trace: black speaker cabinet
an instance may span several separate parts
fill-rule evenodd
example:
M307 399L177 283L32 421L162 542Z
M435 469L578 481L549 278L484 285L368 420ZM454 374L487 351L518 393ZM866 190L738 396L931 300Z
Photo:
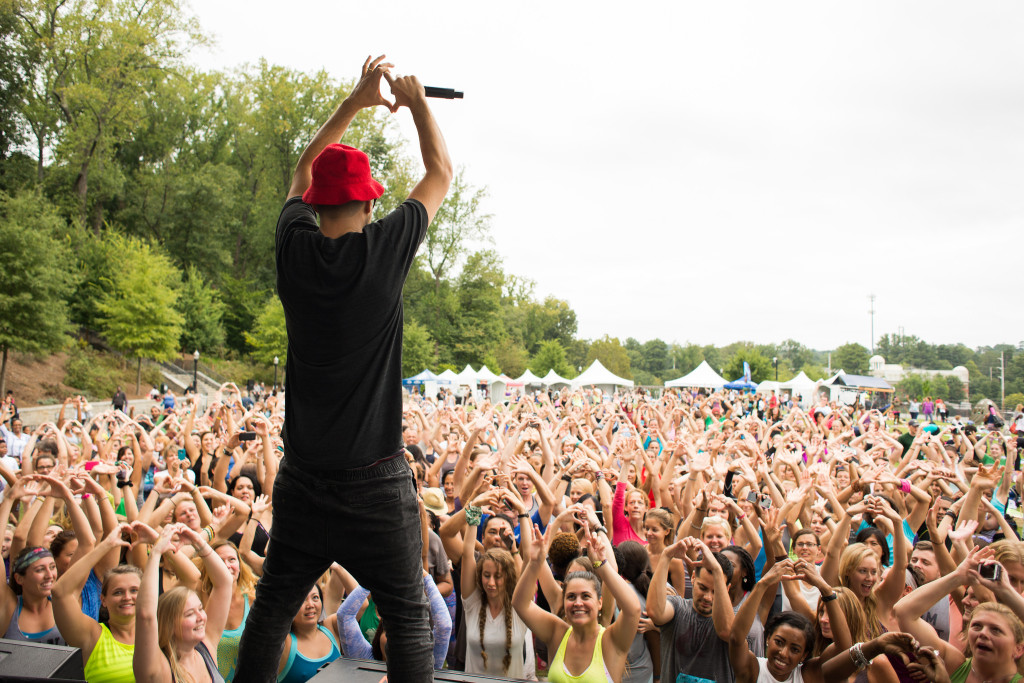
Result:
M342 657L324 666L314 677L310 679L310 683L379 683L387 672L386 663L377 661L346 658ZM502 681L519 680L480 675L473 675L455 671L436 670L433 679L435 683L491 683L495 681Z
M84 667L80 649L66 646L49 645L4 639L0 639L0 680L10 680L14 677L84 681Z

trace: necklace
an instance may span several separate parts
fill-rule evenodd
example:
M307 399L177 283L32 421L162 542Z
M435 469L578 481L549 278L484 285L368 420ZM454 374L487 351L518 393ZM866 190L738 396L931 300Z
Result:
M1005 675L990 679L984 679L980 673L977 671L972 662L971 671L981 683L997 683L998 681L1005 680L1010 678L1016 674L1011 674Z

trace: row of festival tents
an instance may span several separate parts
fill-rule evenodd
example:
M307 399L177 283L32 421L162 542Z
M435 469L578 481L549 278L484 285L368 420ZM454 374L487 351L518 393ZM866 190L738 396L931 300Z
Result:
M527 369L518 379L496 374L484 366L478 371L467 365L459 374L449 369L437 375L427 370L402 381L408 387L431 383L427 388L428 393L433 393L438 385L479 387L485 384L493 394L506 388L567 386L573 389L594 386L610 394L618 387L633 387L635 382L616 376L596 360L582 373L574 379L563 378L551 369L542 379ZM750 381L749 371L745 367L744 376L731 383L714 370L705 360L692 371L679 378L666 382L665 387L745 390L768 394L772 391L802 396L806 400L817 392L821 386L859 388L873 391L892 392L893 388L880 378L846 374L842 370L826 380L812 381L803 371L786 382L764 381L759 384Z
M615 387L630 387L634 385L633 381L619 377L605 368L599 361L595 360L591 366L574 379L567 379L559 375L552 369L542 378L527 370L517 378L510 378L503 374L498 376L485 366L476 371L468 364L459 374L449 369L439 374L434 373L427 369L416 375L403 380L403 385L408 387L427 385L427 392L431 393L440 385L477 387L487 385L493 392L495 387L534 387L567 386L574 389L585 386L595 386L611 393Z

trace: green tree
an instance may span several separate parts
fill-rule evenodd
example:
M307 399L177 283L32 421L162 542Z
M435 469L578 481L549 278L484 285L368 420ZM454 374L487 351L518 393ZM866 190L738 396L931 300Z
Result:
M592 343L587 354L587 359L584 366L584 370L592 364L594 360L599 360L605 368L622 378L627 379L633 378L629 357L625 349L617 338L606 335L600 339Z
M897 390L908 398L917 401L921 400L925 394L924 377L916 373L908 375L897 384Z
M832 354L832 367L844 370L847 374L866 375L869 369L869 350L862 345L857 343L847 343L834 350Z
M225 307L222 319L225 331L225 344L227 348L240 354L248 354L251 350L247 333L254 329L257 317L264 308L267 298L267 292L258 289L255 280L234 277L224 274L219 292Z
M98 322L101 333L114 349L137 360L136 392L140 391L142 359L168 360L178 352L184 318L175 308L182 275L166 256L153 249L150 245L135 238L121 238L125 257L121 269L108 283L108 287L97 300Z
M458 330L455 342L456 357L460 364L484 362L488 359L495 363L494 351L506 336L501 316L501 289L504 278L500 265L500 257L490 249L470 254L459 277L457 289L458 307ZM499 372L489 365L493 371Z
M9 350L37 353L53 351L61 347L66 340L68 314L65 302L73 288L73 271L66 265L73 260L66 241L60 237L64 229L64 221L35 193L26 193L13 197L0 193L0 350L2 354L0 365L0 396L4 395Z
M513 379L520 376L527 368L529 361L529 355L525 347L512 337L507 337L498 343L493 352L493 356L498 366L502 368L502 372Z
M966 396L965 387L960 379L954 376L948 376L946 380L948 391L948 402L961 402Z
M674 360L675 370L673 379L684 375L690 372L698 366L704 359L704 354L702 348L698 345L689 342L684 346L680 346L673 344L671 354Z
M738 349L724 366L726 379L731 381L743 377L743 365L744 361L749 364L751 372L751 380L756 383L774 378L774 369L771 360L752 347L743 347Z
M463 168L459 168L454 177L447 196L429 227L420 251L420 257L433 278L436 288L455 271L461 259L468 254L474 243L488 242L491 215L483 212L483 203L487 195L486 188L475 188L467 182Z
M31 56L32 71L27 79L31 86L23 112L36 139L41 170L45 152L52 151L62 171L61 183L74 194L77 216L98 233L104 221L104 200L119 193L124 177L114 159L118 146L131 138L144 121L145 105L152 98L154 82L179 68L188 49L202 40L196 21L184 14L177 0L151 0L142 4L125 0L66 2L62 0L25 0L16 4L18 51Z
M1009 412L1015 411L1017 405L1024 404L1024 393L1015 392L1005 396L1005 400L1004 409ZM1007 416L1012 418L1012 415Z
M669 349L667 344L659 338L647 341L641 346L641 353L642 365L641 369L656 377L660 377L664 371L668 369L671 363L669 356Z
M557 339L552 339L542 343L530 362L530 370L539 377L543 377L552 369L561 376L567 378L575 376L575 372L568 362L565 350Z
M253 349L252 354L257 361L267 365L272 365L274 357L278 357L282 365L286 363L287 345L288 341L285 314L280 300L276 295L267 300L255 321L251 332L245 332L245 337L248 344Z
M402 367L404 377L410 377L426 369L436 366L436 349L435 344L428 330L425 326L415 322L406 321L404 325Z
M207 353L218 351L223 347L225 334L222 320L225 308L217 292L208 285L195 266L189 266L186 272L183 286L176 305L183 318L184 322L180 344L181 349L201 350Z

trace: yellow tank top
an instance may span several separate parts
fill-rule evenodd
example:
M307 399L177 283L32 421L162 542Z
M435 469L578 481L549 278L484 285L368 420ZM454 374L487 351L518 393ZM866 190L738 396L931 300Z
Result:
M564 663L564 657L567 644L572 633L571 626L566 632L551 663L548 674L548 683L613 683L613 680L604 663L602 651L602 638L605 628L599 625L599 632L590 664L582 674L575 676L569 673Z
M91 683L134 683L135 680L132 665L134 645L123 644L115 639L105 624L101 624L101 634L84 668L85 679Z

